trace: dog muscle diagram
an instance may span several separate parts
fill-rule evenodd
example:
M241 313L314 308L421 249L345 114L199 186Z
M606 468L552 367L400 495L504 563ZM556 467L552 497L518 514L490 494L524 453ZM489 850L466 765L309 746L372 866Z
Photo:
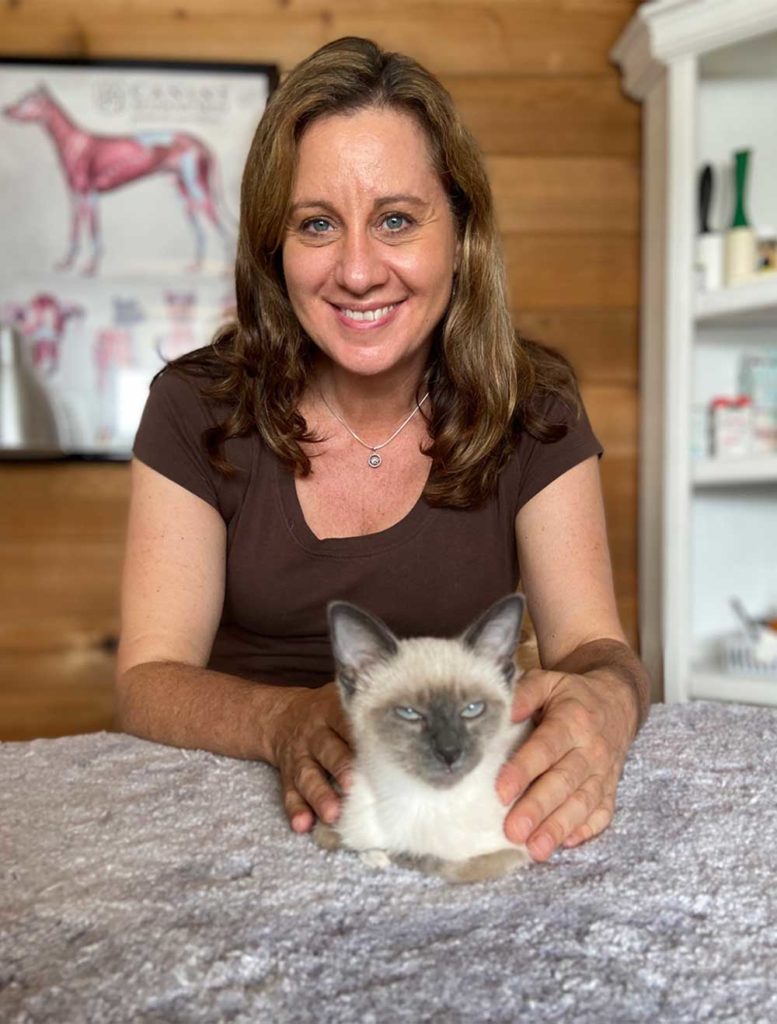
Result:
M157 175L171 176L194 236L194 257L187 269L198 272L203 267L207 245L205 225L209 222L221 238L226 264L231 260L233 239L216 202L215 180L217 168L215 155L203 142L191 134L162 130L147 131L129 135L100 135L91 133L74 122L45 85L39 86L2 110L6 117L17 122L40 123L54 143L71 201L71 223L69 248L64 259L55 269L70 270L79 258L83 238L88 236L90 250L82 273L93 276L98 272L105 249L100 223L100 195Z

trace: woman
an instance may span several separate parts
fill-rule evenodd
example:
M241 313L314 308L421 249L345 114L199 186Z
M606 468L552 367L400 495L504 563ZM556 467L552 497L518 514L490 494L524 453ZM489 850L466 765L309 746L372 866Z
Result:
M254 138L243 179L236 277L238 318L206 349L177 361L153 384L134 450L117 690L121 728L152 740L270 762L279 768L286 812L295 831L309 831L317 817L331 823L340 809L331 778L348 788L350 743L334 683L325 616L326 601L343 597L366 607L404 634L454 634L521 579L536 630L543 669L525 675L516 700L515 717L542 716L532 738L503 770L498 789L507 804L522 793L506 820L506 834L541 861L563 842L570 846L598 833L609 823L626 750L647 710L647 678L624 638L615 608L598 473L599 446L579 405L573 377L563 358L516 338L510 322L489 187L477 149L438 81L407 57L383 53L370 41L348 38L323 47L294 71L271 99Z

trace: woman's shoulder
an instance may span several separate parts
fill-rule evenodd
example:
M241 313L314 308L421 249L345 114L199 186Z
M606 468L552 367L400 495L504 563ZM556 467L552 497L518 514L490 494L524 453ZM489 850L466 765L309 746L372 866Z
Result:
M224 455L235 472L223 474L212 463L208 455L207 434L228 420L233 410L233 403L213 393L213 387L219 383L219 373L208 363L193 365L172 363L158 373L151 383L146 403L133 447L133 453L138 459L223 511L233 504L232 497L234 491L245 487L254 466L257 448L261 443L257 434L226 439L223 446Z
M501 486L507 488L515 499L515 513L532 497L555 479L574 466L592 456L602 457L603 448L592 427L584 404L579 395L567 392L537 391L532 395L528 406L532 413L522 418L516 431L514 446L501 477Z

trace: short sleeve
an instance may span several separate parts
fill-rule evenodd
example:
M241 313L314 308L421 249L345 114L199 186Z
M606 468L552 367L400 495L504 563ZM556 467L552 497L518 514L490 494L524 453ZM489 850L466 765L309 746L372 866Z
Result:
M515 514L533 497L554 480L576 465L594 455L601 457L604 451L593 431L585 409L581 403L579 416L557 396L552 396L543 404L542 413L554 423L564 423L568 428L565 436L557 441L544 443L526 433L522 436L517 449L517 465L518 477L514 510Z
M213 469L210 465L202 440L202 432L216 422L200 394L198 380L167 369L152 383L133 446L133 454L143 463L217 508L219 500Z

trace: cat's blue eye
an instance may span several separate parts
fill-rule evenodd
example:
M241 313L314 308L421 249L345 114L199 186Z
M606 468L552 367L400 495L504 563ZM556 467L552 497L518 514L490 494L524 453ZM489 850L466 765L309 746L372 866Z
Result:
M477 702L472 702L462 709L461 713L461 717L469 719L475 718L481 715L485 709L485 701L475 701Z
M396 715L406 721L417 721L422 719L423 715L410 706L399 706L394 708Z

